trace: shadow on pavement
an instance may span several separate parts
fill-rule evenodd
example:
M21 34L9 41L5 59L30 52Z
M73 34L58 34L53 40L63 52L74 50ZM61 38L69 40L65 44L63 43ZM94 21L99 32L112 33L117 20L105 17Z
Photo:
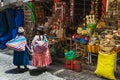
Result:
M47 71L47 69L43 69L45 68L41 69L33 69L29 70L30 75L35 76L37 76Z
M14 69L12 69L5 72L5 73L10 74L16 74L23 73L29 70L22 69L18 70L17 68Z

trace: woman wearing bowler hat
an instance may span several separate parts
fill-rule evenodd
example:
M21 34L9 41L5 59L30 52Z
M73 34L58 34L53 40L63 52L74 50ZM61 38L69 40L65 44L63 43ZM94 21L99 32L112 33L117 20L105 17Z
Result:
M21 71L21 66L24 66L25 70L26 70L30 69L26 66L29 65L29 56L28 52L29 48L27 45L27 39L26 41L26 45L25 48L26 46L25 51L16 51L14 50L13 60L13 64L17 66L17 70L20 71ZM24 37L25 39L24 35L24 31L26 31L22 28L24 27L19 27L18 30L18 35L16 37L20 38L18 37Z
M32 65L39 68L46 67L47 66L52 62L49 49L49 48L47 44L46 49L42 52L35 46L36 44L34 43L38 40L44 40L48 43L46 36L47 35L43 35L45 34L44 31L44 26L39 26L37 29L36 34L32 41L31 47L32 55Z

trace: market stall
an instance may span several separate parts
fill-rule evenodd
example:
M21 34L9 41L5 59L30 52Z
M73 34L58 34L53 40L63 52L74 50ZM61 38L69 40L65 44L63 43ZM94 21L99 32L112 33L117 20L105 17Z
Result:
M20 1L22 5L19 5L19 7L15 5L11 7L10 8L10 9L6 8L5 12L10 13L4 16L4 10L1 14L1 22L3 19L3 23L1 23L1 26L5 26L0 28L0 40L0 45L4 45L6 43L4 42L3 44L3 36L4 36L5 38L8 33L4 35L3 34L10 31L11 35L6 37L9 38L4 40L5 42L6 41L16 36L16 29L20 26L24 26L24 27L26 31L26 36L28 41L29 47L30 45L37 27L41 26L45 28L45 33L48 39L49 43L50 50L52 57L52 59L58 59L62 62L65 63L65 67L73 70L76 68L76 64L80 66L77 66L77 70L80 71L81 65L83 63L87 64L89 66L93 65L93 67L97 65L95 73L99 75L99 70L104 71L99 68L99 63L104 63L105 61L102 62L103 59L104 61L104 57L109 59L108 60L112 59L112 66L110 66L112 71L109 73L114 73L114 68L116 72L119 68L118 67L120 63L120 40L120 13L119 15L120 10L120 6L118 5L120 2L119 0L56 0L52 1L52 0L48 1L44 0L43 1L35 0L26 0L22 2ZM5 30L5 28L9 28L9 31ZM114 79L116 78L112 75L113 77L109 79ZM102 76L107 78L106 76L102 75ZM11 18L11 15L15 15L13 16ZM17 21L19 18L19 22ZM14 13L17 12L17 14ZM9 27L6 26L9 25ZM105 63L104 66L106 66ZM24 16L24 21L23 19ZM8 20L5 19L7 18ZM12 33L14 32L15 34ZM72 64L67 64L70 63Z

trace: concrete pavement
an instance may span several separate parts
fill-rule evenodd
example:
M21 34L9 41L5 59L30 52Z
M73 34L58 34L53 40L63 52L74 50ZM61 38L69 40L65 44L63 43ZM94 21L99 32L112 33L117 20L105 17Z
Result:
M35 68L37 67L27 66L31 69L28 71L24 71L26 70L22 69L21 72L18 72L16 68L17 67L12 64L12 59L13 57L9 55L3 54L0 53L0 80L66 80L64 79L51 74L50 72L44 71L40 71L37 69Z
M89 68L85 68L84 64L83 67L84 67L81 72L77 72L67 69L64 68L64 64L57 63L53 61L53 62L49 67L48 65L47 70L44 70L44 69L40 71L35 67L31 66L27 66L31 69L29 71L25 71L24 68L21 73L18 73L16 69L16 65L15 67L12 63L13 56L12 55L13 51L9 49L3 49L5 50L0 50L0 80L106 80L108 79L101 78L95 75L93 70L89 70L92 68L88 66L86 66L90 68L88 69ZM120 80L120 76L119 78L116 80ZM9 55L6 55L7 54Z

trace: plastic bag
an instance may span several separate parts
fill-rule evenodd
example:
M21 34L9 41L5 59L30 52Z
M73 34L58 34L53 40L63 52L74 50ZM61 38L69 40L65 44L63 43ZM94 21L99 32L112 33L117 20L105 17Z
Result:
M114 75L114 70L115 62L114 62L116 57L116 53L114 52L110 54L104 54L100 52L99 51L98 60L97 67L95 71L95 75L96 74L100 76L104 77L111 80L116 80L115 76Z
M74 50L70 50L65 53L65 57L67 60L71 60L76 58L77 56L75 51Z

